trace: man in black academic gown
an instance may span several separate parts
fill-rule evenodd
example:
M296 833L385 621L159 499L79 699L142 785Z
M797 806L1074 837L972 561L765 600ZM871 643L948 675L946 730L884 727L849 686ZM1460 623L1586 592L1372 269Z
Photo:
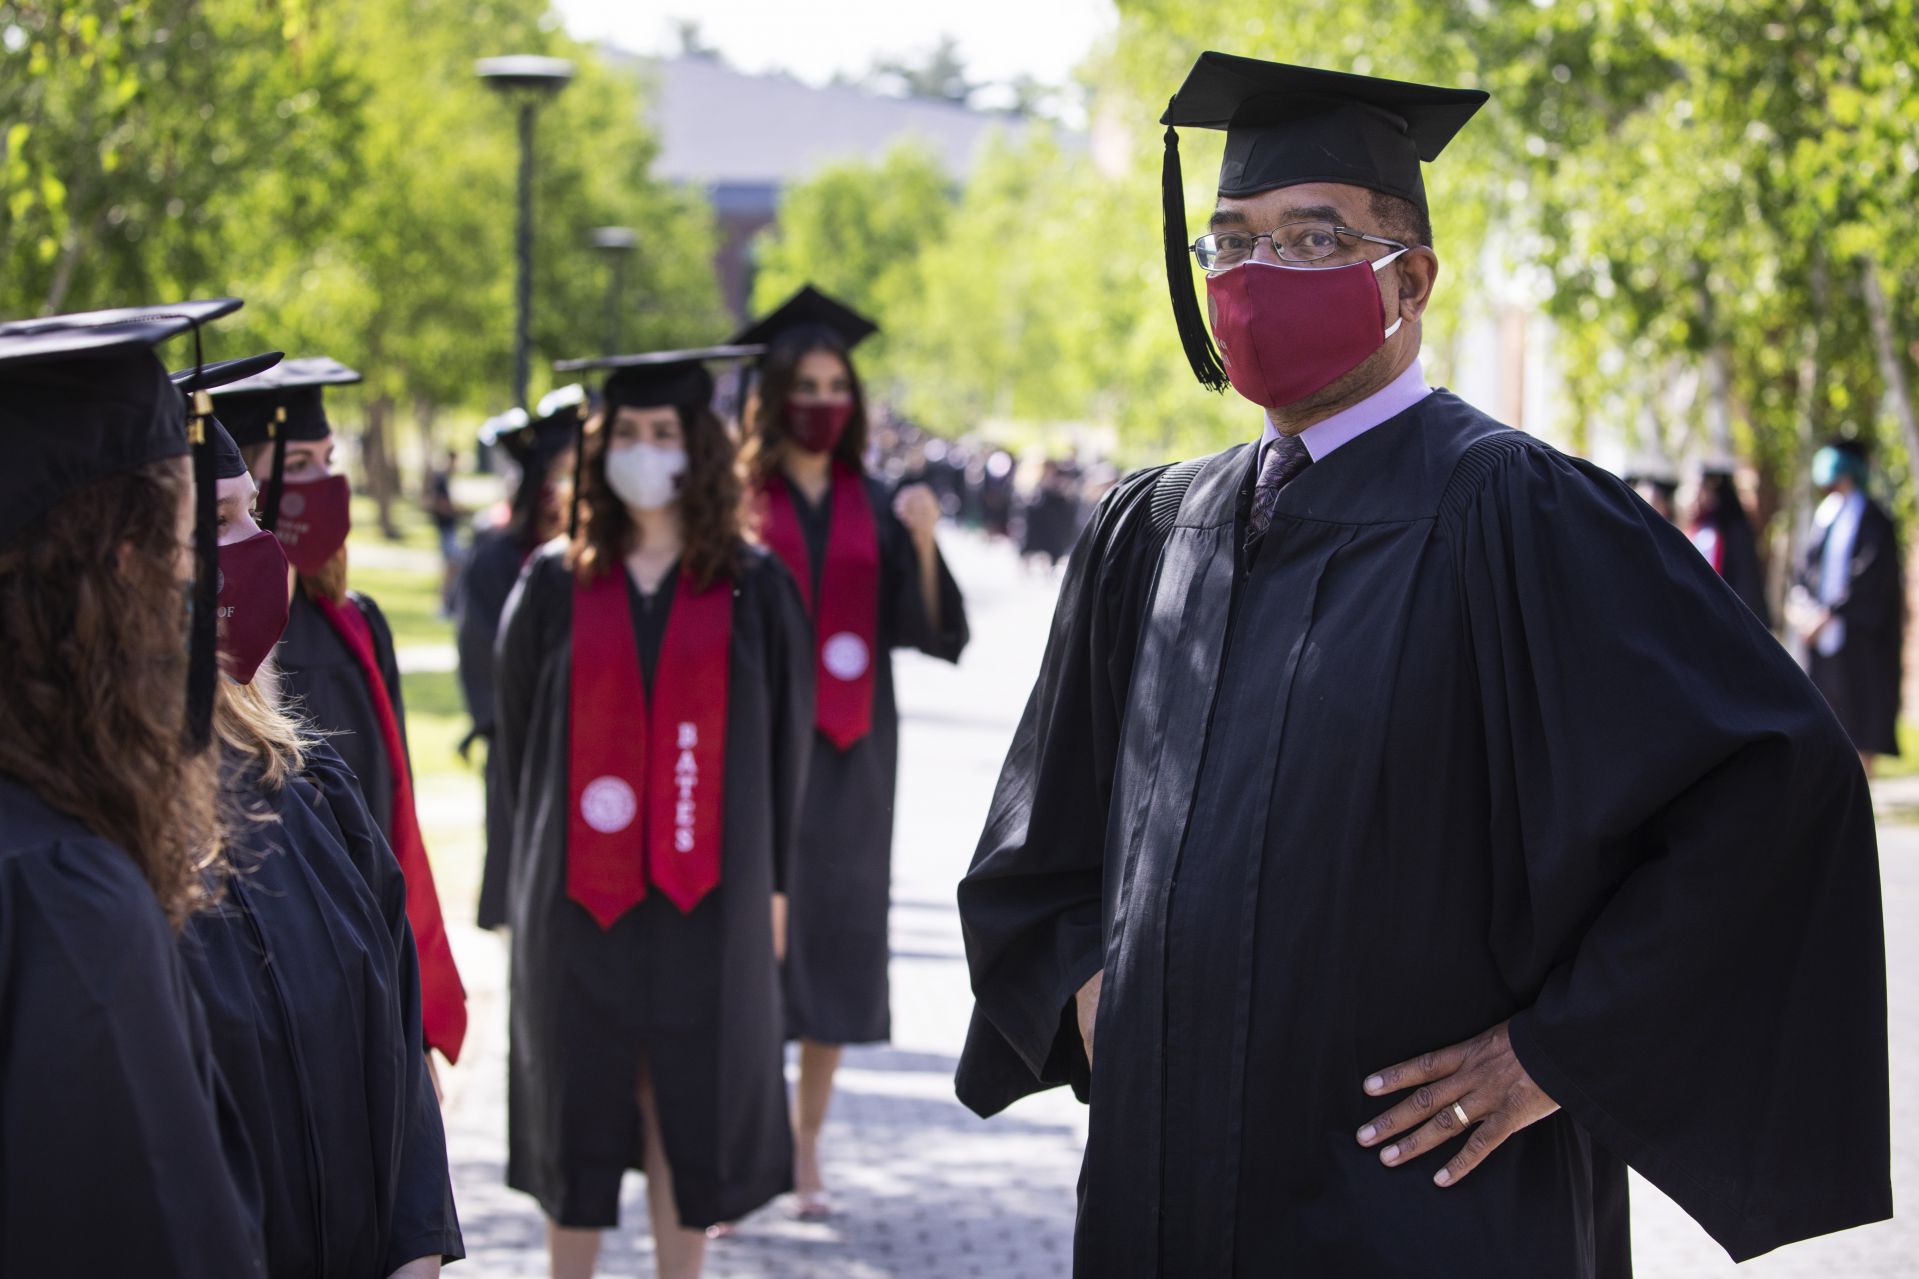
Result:
M1869 769L1878 754L1899 755L1896 727L1901 695L1905 616L1905 580L1896 528L1884 508L1870 496L1870 466L1862 444L1840 438L1819 449L1813 460L1813 481L1822 494L1800 580L1802 606L1797 610L1811 678L1833 709Z
M1092 1103L1075 1254L1082 1276L1624 1276L1631 1273L1624 1169L1641 1170L1739 1258L1890 1214L1884 970L1874 830L1864 778L1837 722L1788 657L1685 539L1616 480L1423 384L1419 324L1438 275L1420 172L1486 97L1204 54L1161 122L1228 130L1212 232L1195 243L1225 360L1217 365L1186 267L1176 137L1167 130L1168 261L1180 331L1197 374L1267 409L1261 442L1129 479L1108 497L1073 555L1044 664L959 900L978 1007L957 1079L963 1101L985 1114L1042 1087L1069 1082Z

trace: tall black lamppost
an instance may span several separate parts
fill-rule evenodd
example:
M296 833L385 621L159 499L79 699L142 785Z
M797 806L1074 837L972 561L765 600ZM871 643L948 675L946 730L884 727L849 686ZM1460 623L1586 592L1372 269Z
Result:
M530 316L532 300L534 122L537 108L571 81L574 66L564 59L527 55L482 58L475 69L482 80L508 97L518 108L519 149L518 206L516 238L517 270L514 382L514 406L527 407L530 364Z
M609 266L606 324L605 353L614 355L620 351L620 313L625 294L625 266L637 244L636 232L626 227L608 226L594 229L590 235L590 243L608 260Z

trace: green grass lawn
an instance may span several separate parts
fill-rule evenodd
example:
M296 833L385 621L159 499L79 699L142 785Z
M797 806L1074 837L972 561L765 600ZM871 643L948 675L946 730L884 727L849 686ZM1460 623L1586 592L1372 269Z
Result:
M385 615L392 630L397 649L450 646L455 640L453 623L440 615L440 571L436 552L427 570L355 562L349 549L349 578L352 588L372 597Z
M1898 737L1901 753L1899 757L1881 757L1875 764L1875 778L1890 778L1911 776L1919 773L1919 727L1903 719L1898 726Z

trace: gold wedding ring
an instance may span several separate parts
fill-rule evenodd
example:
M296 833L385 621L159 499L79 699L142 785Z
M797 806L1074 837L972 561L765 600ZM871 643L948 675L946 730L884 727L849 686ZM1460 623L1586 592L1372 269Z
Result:
M1452 1104L1452 1111L1454 1116L1458 1121L1462 1128L1470 1125L1470 1120L1466 1112L1458 1101Z

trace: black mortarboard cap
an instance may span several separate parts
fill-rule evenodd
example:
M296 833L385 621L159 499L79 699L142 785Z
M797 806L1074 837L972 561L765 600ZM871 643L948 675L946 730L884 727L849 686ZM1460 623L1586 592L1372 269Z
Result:
M0 481L0 540L6 540L30 525L63 496L100 479L189 452L185 402L150 349L154 344L239 308L239 300L221 299L156 308L130 308L48 317L0 324L0 430L7 443L9 462Z
M499 446L512 460L520 473L510 504L516 515L529 510L539 499L555 460L579 443L582 425L596 406L596 398L578 383L551 392L538 402L534 417L521 408L510 409L485 422L480 437L483 444Z
M196 396L194 413L150 348L158 342L192 329L197 353L201 326L242 307L240 299L220 298L144 308L121 308L0 324L0 436L8 440L9 462L0 481L0 542L18 536L64 496L97 481L191 451L195 484L195 591L190 646L186 732L189 747L199 749L209 741L216 663L217 553L214 445L204 395Z
M171 381L185 393L221 387L253 376L279 364L285 353L275 351L180 370L171 374ZM234 479L248 472L236 441L216 416L212 421L217 478L221 480Z
M710 406L715 387L708 363L749 358L763 354L763 344L734 342L724 345L682 350L559 361L554 364L555 371L570 372L603 369L609 371L602 393L603 413L610 418L622 407L691 407L703 409ZM584 447L576 451L574 494L579 494L584 462ZM574 507L574 521L577 525L577 500Z
M1175 317L1190 364L1202 383L1218 391L1227 383L1193 288L1176 127L1222 129L1228 134L1217 187L1220 195L1243 196L1309 182L1344 183L1402 198L1426 209L1420 162L1433 160L1490 96L1483 91L1428 86L1271 62L1210 51L1201 54L1159 121L1166 126L1162 187L1166 263Z
M632 355L608 356L557 362L553 367L559 371L608 370L603 392L604 408L609 415L621 407L708 406L715 388L708 363L754 357L764 352L763 344L732 343L727 345Z
M224 386L215 391L216 409L222 420L242 447L268 442L282 436L294 441L318 441L333 433L325 412L322 394L324 387L357 383L362 380L360 373L326 356L285 360L259 373Z
M812 329L826 329L837 335L848 351L880 330L878 325L849 306L808 284L762 318L746 327L730 341L735 344L773 346L791 334Z
M525 475L543 477L549 462L575 443L581 423L591 414L593 401L578 384L563 390L572 394L551 393L540 401L536 409L538 416L530 418L523 410L511 410L490 420L483 434L485 441L500 446Z
M361 374L337 361L325 356L285 360L250 377L226 385L213 392L219 418L242 449L270 442L274 449L261 498L261 526L269 530L276 528L282 494L285 452L288 441L312 442L324 439L333 432L324 410L323 393L324 387L359 383Z

